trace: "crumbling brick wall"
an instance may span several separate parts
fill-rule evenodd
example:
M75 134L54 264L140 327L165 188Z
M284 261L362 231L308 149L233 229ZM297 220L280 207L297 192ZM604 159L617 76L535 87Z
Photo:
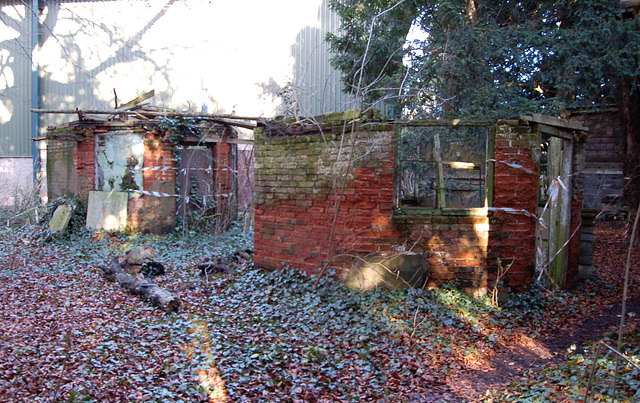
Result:
M46 166L47 188L47 194L49 201L67 195L75 195L77 191L77 178L74 160L77 145L75 141L67 140L51 139L47 141L47 162Z
M157 130L144 132L143 185L143 190L152 194L144 194L139 197L131 197L128 203L128 228L145 232L166 233L173 231L176 225L176 199L172 196L155 196L154 193L172 195L176 194L176 160L173 149L173 144L166 140L163 133Z
M93 138L94 132L93 128L88 129L76 126L72 126L59 129L52 129L48 135L47 144L47 162L46 166L48 195L49 201L64 196L74 195L86 203L89 191L94 190L95 182L95 154Z
M493 187L493 207L489 221L489 240L487 256L491 262L500 259L504 267L510 264L508 285L520 289L532 282L535 266L536 228L536 209L537 205L540 149L539 137L528 124L515 121L498 122L496 127Z
M237 172L232 155L232 149L229 143L223 142L217 144L213 151L213 169L217 179L214 183L214 193L216 200L216 211L218 223L220 228L226 228L235 218L237 214L237 200L235 199L237 193L234 184L234 172Z
M166 133L148 124L149 129L134 125L128 126L119 122L115 125L111 125L107 122L94 124L81 122L50 130L47 141L47 170L48 196L50 200L66 195L74 195L87 205L90 190L96 190L96 150L94 136L105 133L113 133L120 130L141 135L144 145L144 153L142 171L142 195L130 198L128 204L128 225L130 229L148 232L168 232L174 230L176 223L176 158L173 144ZM231 146L225 143L209 144L213 149L216 166L212 170L220 201L219 208L225 211L231 210L228 206L235 200L232 196L234 171L231 167ZM226 197L220 196L225 193Z
M255 237L254 241L256 264L268 268L279 268L283 265L290 265L312 272L327 259L329 237L334 234L334 252L338 255L345 253L367 254L381 251L380 238L397 238L400 234L388 225L393 206L393 131L362 132L355 135L354 154L368 156L353 162L355 167L344 175L344 169L348 163L352 139L350 135L328 132L305 135L267 137L266 132L258 129L255 133L256 182L255 195Z
M353 135L348 131L343 134L344 122L326 123L316 127L268 125L255 131L256 182L254 247L256 266L275 270L286 264L316 274L331 256L330 267L345 269L354 263L354 256L383 255L389 256L409 250L423 254L428 270L428 286L436 286L453 281L470 294L481 295L493 284L498 257L504 265L511 264L507 285L519 289L526 287L532 280L535 264L536 214L540 148L539 137L527 122L515 120L498 122L494 148L493 204L485 213L444 211L416 215L400 214L394 207L394 125L369 123L358 128Z

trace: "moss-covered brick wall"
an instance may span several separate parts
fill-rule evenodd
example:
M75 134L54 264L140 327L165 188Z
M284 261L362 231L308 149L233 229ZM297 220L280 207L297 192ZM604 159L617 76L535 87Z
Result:
M48 198L52 200L61 196L76 195L86 203L89 191L93 190L95 178L95 155L92 129L83 129L72 126L58 129L50 129L47 136L47 159L46 163Z
M290 129L268 125L255 131L256 184L255 195L255 263L258 267L277 269L286 265L317 273L327 261L331 232L334 236L331 266L343 273L360 257L393 255L402 252L422 253L428 270L428 286L437 286L454 280L469 293L480 295L493 285L496 271L496 259L512 264L508 277L508 286L522 289L532 281L535 264L536 214L540 152L539 136L527 122L515 120L498 122L494 142L495 156L493 190L493 206L487 211L445 212L416 215L400 215L394 209L394 128L390 125L368 123L358 128L354 134L342 133L343 124L322 124L321 130L309 127L306 131L294 126Z
M77 192L77 177L74 162L74 156L77 142L68 140L48 140L47 149L47 161L46 165L47 185L47 195L50 201L66 195L75 195Z
M311 272L318 269L319 265L327 259L328 242L332 229L332 223L337 210L334 243L336 254L348 253L367 254L380 251L379 239L384 236L399 237L398 233L385 234L393 206L393 131L359 132L354 137L327 132L318 134L287 136L268 138L265 131L260 129L255 132L254 150L256 162L255 217L255 252L256 264L270 268L280 268L283 264L295 266ZM354 166L347 172L345 168L350 160Z

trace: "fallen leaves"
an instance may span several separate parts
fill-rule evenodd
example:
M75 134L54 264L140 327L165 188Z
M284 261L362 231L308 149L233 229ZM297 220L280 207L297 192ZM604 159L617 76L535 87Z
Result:
M66 240L39 237L37 228L26 227L0 233L0 362L0 400L9 402L46 401L160 401L164 402L231 401L461 401L468 397L463 388L471 387L463 382L470 368L497 377L501 367L492 362L493 355L511 346L533 346L540 337L582 317L616 294L618 285L601 281L586 284L580 293L547 293L537 289L517 297L507 308L495 308L485 299L474 299L450 287L429 291L354 291L327 277L320 280L316 290L313 279L290 267L270 274L248 266L230 273L200 276L196 265L206 257L228 255L237 250L251 249L251 235L236 230L222 236L194 235L188 238L79 233ZM185 304L182 313L167 315L104 280L97 266L131 248L153 246L167 271L155 281L178 295ZM510 379L521 384L492 399L526 401L530 388L551 399L571 400L584 389L578 369L587 366L590 358L586 353L569 366L558 365L540 373L526 373L522 358L506 360L504 366L518 373ZM626 371L623 393L635 385L633 371Z

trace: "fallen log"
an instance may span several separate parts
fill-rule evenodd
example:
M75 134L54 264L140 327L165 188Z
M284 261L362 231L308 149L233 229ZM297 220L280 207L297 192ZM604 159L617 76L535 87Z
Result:
M196 264L196 268L200 270L200 275L223 274L232 274L235 269L242 269L245 264L249 262L252 258L251 254L254 253L250 250L243 251L237 251L230 255L220 257L206 258L203 262Z
M200 270L200 275L208 275L221 273L224 274L233 274L234 265L224 263L221 259L215 259L213 260L207 260L201 263L199 263L195 266Z
M126 272L132 275L136 275L140 273L147 277L152 277L165 274L164 266L159 262L155 260L155 253L151 247L146 248L134 248L126 252L123 267Z
M181 300L177 297L173 296L170 292L158 286L144 277L141 273L133 276L125 272L123 263L117 256L106 266L99 266L103 271L105 276L109 281L117 283L131 293L151 302L151 304L161 309L166 312L178 312L182 305Z

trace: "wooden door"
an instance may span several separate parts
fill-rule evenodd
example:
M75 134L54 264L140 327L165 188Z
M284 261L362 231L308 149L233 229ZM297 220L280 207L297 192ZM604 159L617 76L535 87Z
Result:
M558 131L557 129L541 126L540 130L543 135L543 143L547 145L546 162L546 170L542 169L540 192L541 202L537 213L540 219L537 243L538 254L537 259L538 269L542 275L546 272L546 277L555 287L564 288L566 279L571 222L571 196L573 167L573 141L571 133Z

